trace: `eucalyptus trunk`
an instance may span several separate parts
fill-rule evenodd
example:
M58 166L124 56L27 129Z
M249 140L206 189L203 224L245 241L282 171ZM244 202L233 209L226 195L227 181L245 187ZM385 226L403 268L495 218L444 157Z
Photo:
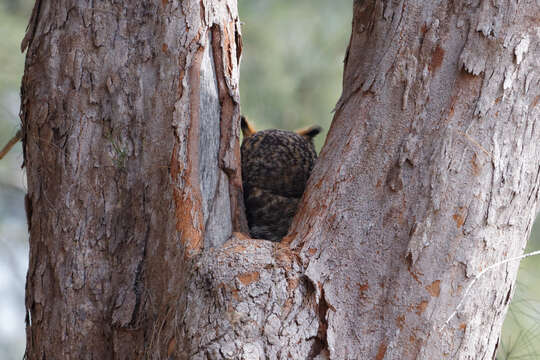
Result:
M508 262L480 277L467 296L466 288L485 267L522 253L538 208L540 180L540 44L537 20L540 16L536 2L491 2L355 1L352 34L345 58L343 90L330 131L288 235L281 243L248 239L242 199L238 135L239 103L238 82L241 47L240 24L235 0L107 2L37 0L23 48L28 48L22 91L23 138L28 179L27 209L30 229L30 264L27 281L27 358L284 359L492 359L517 272L518 262Z
M154 347L165 353L168 346L159 334L174 325L163 321L172 309L183 306L193 258L203 250L220 245L245 224L241 200L238 133L239 99L238 86L241 37L236 1L136 1L114 2L37 0L22 48L28 47L22 90L22 115L28 184L27 204L30 232L30 262L27 280L27 358L78 359L140 358Z

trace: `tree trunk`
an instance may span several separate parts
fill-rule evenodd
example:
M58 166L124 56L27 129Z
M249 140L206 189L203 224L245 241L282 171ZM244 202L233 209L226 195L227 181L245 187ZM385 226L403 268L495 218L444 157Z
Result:
M145 1L127 2L61 1L37 0L23 45L28 51L22 90L22 114L28 183L28 212L30 232L30 261L27 282L27 356L31 359L77 359L142 358L146 349L169 345L158 335L173 325L160 322L181 302L192 258L202 250L221 245L235 231L245 229L242 206L237 119L239 115L238 62L241 50L239 22L235 1Z
M30 231L30 263L27 281L27 358L284 359L330 358L335 359L477 359L492 358L519 264L511 261L481 277L455 316L451 317L475 275L487 266L522 253L538 204L540 182L539 61L538 9L534 3L456 3L355 1L352 35L345 63L344 88L330 132L288 236L280 243L248 240L241 196L238 133L238 65L242 44L235 0L113 2L37 0L23 47L28 49L22 92L23 137L28 178L27 208Z
M538 207L540 176L539 72L540 46L538 29L539 7L531 1L518 5L512 2L432 2L412 1L384 2L355 1L352 34L345 61L344 88L333 123L293 227L296 233L291 247L299 250L306 276L317 286L317 301L326 308L325 318L328 324L325 337L332 359L490 359L494 357L500 331L520 262L510 262L488 273L477 282L455 317L448 322L474 276L487 266L522 253Z

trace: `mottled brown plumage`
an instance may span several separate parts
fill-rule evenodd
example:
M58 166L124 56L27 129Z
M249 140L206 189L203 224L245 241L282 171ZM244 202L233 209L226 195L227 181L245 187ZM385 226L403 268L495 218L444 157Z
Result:
M255 132L246 119L241 117L241 126L244 136L241 147L243 187L247 218L252 238L280 241L287 232L308 179L317 157L312 139L322 130L319 126L311 127L303 131L295 132L274 129Z

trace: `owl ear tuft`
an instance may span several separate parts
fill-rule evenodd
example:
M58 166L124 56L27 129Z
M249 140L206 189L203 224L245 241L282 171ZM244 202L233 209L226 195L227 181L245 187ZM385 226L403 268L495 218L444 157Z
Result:
M252 135L256 132L252 125L248 121L245 116L241 115L241 129L244 137L248 137Z
M302 136L308 138L306 139L311 140L322 131L322 128L319 126L315 125L304 129L298 130L297 129L296 133Z

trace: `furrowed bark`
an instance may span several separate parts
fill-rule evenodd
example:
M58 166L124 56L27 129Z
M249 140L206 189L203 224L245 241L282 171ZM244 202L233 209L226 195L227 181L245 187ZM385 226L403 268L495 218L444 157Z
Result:
M28 358L281 359L456 359L492 357L519 263L509 263L481 277L457 314L446 324L474 275L494 263L521 253L538 207L540 181L538 37L535 25L540 15L533 2L458 3L355 1L352 34L345 61L344 90L330 131L289 234L281 244L247 239L239 169L238 117L239 113L238 74L241 40L236 4L234 0L108 2L37 1L22 48L28 48L22 95L23 138L28 178L27 209L30 227L30 261L26 292Z
M540 46L538 28L539 9L534 3L499 2L497 7L490 3L401 1L397 2L355 1L352 35L345 62L344 88L332 126L293 226L297 234L292 246L300 251L307 276L316 287L319 307L324 306L328 327L324 335L332 359L492 359L520 262L508 263L488 273L478 281L455 317L445 323L457 306L473 276L489 265L522 253L537 211L540 181L539 74Z
M235 42L240 39L236 1L155 1L100 3L89 1L41 1L36 2L23 48L28 48L22 91L22 116L24 135L25 161L27 167L30 234L30 263L27 281L27 358L141 358L149 348L157 349L155 354L166 353L168 344L155 335L173 325L160 322L169 309L176 306L192 264L190 258L203 250L222 245L234 231L242 231L241 191L237 119L239 114L238 75L239 50ZM220 43L211 41L219 35Z

